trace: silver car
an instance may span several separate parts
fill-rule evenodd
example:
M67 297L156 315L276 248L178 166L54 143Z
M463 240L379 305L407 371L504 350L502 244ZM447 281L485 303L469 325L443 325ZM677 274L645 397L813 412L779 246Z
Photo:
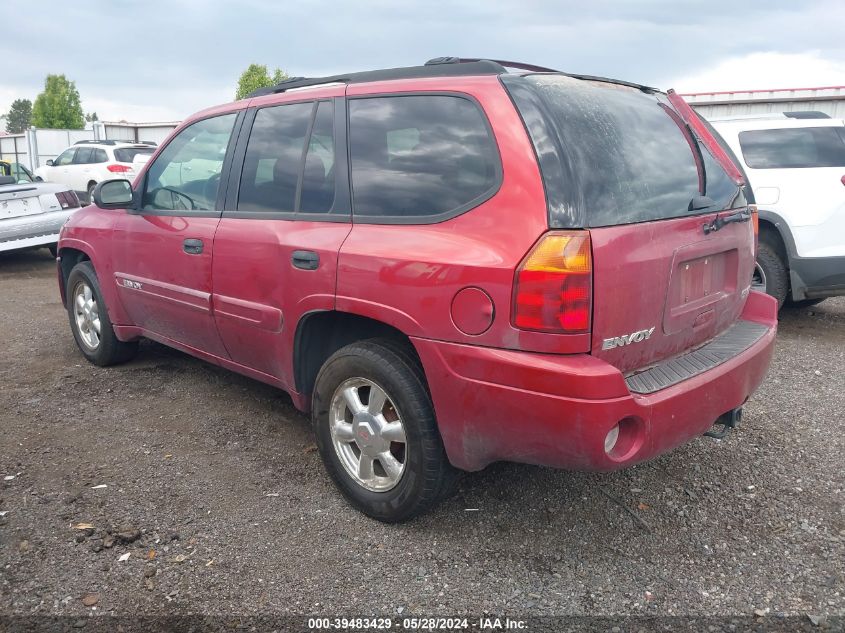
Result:
M65 185L37 181L27 169L21 165L0 161L0 252L35 247L46 246L54 253L60 230L70 215L81 206L76 194Z

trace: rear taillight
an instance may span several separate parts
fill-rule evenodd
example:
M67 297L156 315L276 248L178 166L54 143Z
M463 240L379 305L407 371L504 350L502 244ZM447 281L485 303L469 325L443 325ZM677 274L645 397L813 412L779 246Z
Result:
M590 331L592 299L592 262L590 237L588 231L575 231L569 232L555 231L545 234L522 261L516 272L512 321L514 326L521 329L555 333L581 333Z
M75 208L80 206L79 200L74 191L65 191L63 192L59 192L55 194L58 201L62 209Z
M125 173L133 170L128 166L116 164L112 164L107 166L107 170L113 173Z

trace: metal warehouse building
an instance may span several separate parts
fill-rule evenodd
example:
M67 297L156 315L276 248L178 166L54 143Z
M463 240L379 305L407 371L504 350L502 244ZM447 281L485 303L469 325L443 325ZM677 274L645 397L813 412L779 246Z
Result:
M682 94L684 98L705 118L728 117L779 112L802 111L818 111L826 113L831 117L845 119L845 86L830 86L828 87L737 91Z

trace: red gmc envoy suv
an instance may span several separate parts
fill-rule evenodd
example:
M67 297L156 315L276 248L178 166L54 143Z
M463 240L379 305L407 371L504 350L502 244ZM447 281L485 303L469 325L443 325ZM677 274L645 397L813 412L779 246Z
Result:
M311 414L320 453L333 480L354 506L380 521L401 521L426 510L447 494L460 470L476 471L499 459L570 469L614 470L652 458L721 424L723 434L738 421L744 403L761 382L770 362L776 331L777 301L750 288L754 268L757 218L750 189L732 154L679 96L644 86L509 62L438 57L425 65L312 79L294 78L234 103L205 110L184 121L135 179L100 182L92 205L71 216L59 239L58 278L73 334L83 355L98 366L130 360L143 336L288 391L298 409Z

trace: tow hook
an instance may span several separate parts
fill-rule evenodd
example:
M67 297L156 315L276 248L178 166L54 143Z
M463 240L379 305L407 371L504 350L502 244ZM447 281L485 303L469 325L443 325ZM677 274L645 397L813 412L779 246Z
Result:
M719 425L723 426L720 431L712 430L704 433L705 436L721 440L725 438L729 433L733 429L739 424L742 418L742 407L738 408L723 414L714 422L714 426Z

